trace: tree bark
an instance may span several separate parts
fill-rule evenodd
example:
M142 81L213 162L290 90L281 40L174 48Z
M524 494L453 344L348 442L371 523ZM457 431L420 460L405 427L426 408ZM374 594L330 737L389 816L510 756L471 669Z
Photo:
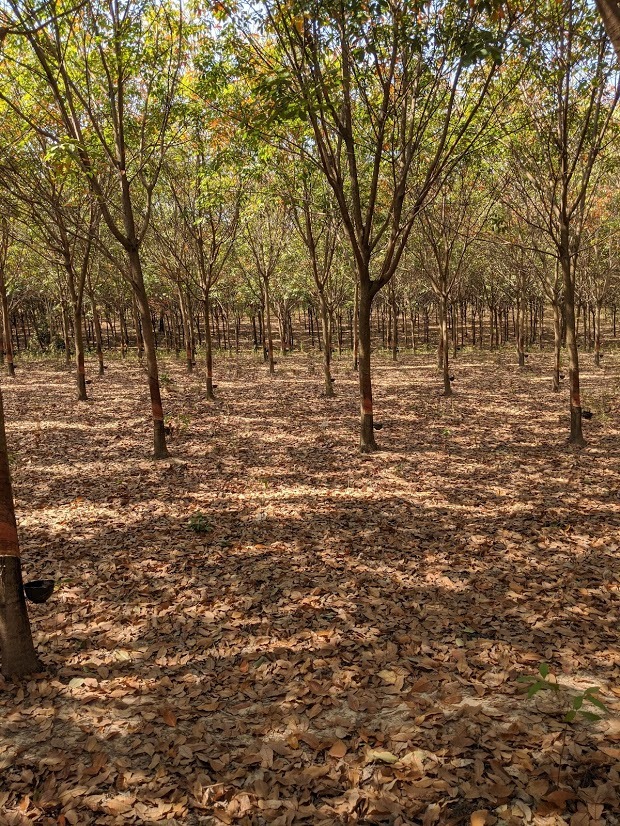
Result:
M136 342L138 359L141 360L144 352L144 344L140 320L141 311L138 307L135 293L132 299L132 304L134 323L136 338ZM150 316L150 311L149 313L148 320L151 325ZM131 262L132 253L129 252ZM141 270L141 262L140 264L140 272ZM138 257L139 259L139 253L137 253Z
M617 0L596 0L596 4L603 21L608 36L613 46L619 61L620 59L620 6Z
M526 313L524 303L524 291L522 279L522 273L518 277L517 286L518 292L517 296L516 317L515 328L516 326L516 343L518 358L518 364L520 368L525 367L525 335Z
M562 335L562 328L561 309L558 303L553 303L554 329L554 365L552 390L557 393L560 388L560 369L561 357Z
M602 302L597 299L596 306L596 314L595 337L595 366L600 367L601 363L601 324L601 318Z
M440 326L440 367L442 371L444 390L444 396L448 397L452 395L452 389L449 377L449 342L447 312L447 297L441 295L440 302L440 316L439 320Z
M328 308L324 295L319 293L321 316L324 346L323 353L324 387L326 397L334 397L333 382L331 375L332 334Z
M193 353L189 314L186 304L181 285L179 283L178 288L178 296L182 322L186 354L186 365L188 372L193 372Z
M23 588L20 556L6 439L2 394L0 392L0 653L2 674L7 677L22 677L42 670L42 664L35 652Z
M72 306L73 314L73 320L76 370L77 370L76 376L78 400L83 401L87 401L86 385L84 349L83 331L81 321L82 314L80 305L76 302Z
M352 324L353 344L353 367L354 371L357 371L359 366L359 284L356 279L354 297L354 307Z
M210 315L210 299L209 292L207 289L204 293L203 303L205 320L205 339L206 361L206 370L207 374L206 378L207 398L210 401L215 400L213 385L213 370L212 341Z
M264 303L265 307L264 312L264 321L265 327L264 342L267 346L267 354L269 365L269 371L272 376L275 372L271 318L270 298L269 291L268 280L263 278Z
M391 300L392 320L392 359L395 363L398 359L399 340L398 321L398 306L394 290L392 290Z
M360 405L360 452L365 453L371 453L378 449L374 436L372 387L371 374L371 312L372 300L370 294L370 284L362 282L359 288L359 318L358 325L359 347L359 369Z
M142 324L142 339L146 355L149 389L153 420L154 442L154 458L159 459L169 456L166 444L164 426L164 418L159 380L157 358L150 309L144 283L140 257L138 249L129 250L129 257L131 272L131 280L136 304Z
M569 372L570 414L571 421L569 443L582 448L586 443L582 433L582 411L580 395L580 381L578 352L576 336L575 319L574 273L569 254L565 253L562 257L562 266L565 301L565 320L566 342L569 359Z
M89 287L88 291L93 315L93 320L95 335L96 349L98 361L98 372L100 376L104 375L104 369L103 347L102 336L101 319L93 289L89 282Z
M69 330L69 325L67 317L67 311L63 301L61 310L62 316L63 335L65 344L65 364L70 367L71 364L71 340Z
M6 355L7 374L11 377L15 377L15 372L13 350L12 333L8 305L8 301L6 285L3 268L0 268L0 298L2 306L2 321L4 332L4 351Z

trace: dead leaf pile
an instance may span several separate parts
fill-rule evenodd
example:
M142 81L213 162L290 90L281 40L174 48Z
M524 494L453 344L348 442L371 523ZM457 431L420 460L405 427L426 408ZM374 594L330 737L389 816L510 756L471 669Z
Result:
M0 824L69 824L327 824L612 826L620 824L620 659L618 621L620 522L619 357L610 352L604 369L583 376L584 394L593 410L604 395L605 411L588 423L588 447L579 453L566 448L566 398L550 391L548 355L532 355L529 369L519 372L510 356L464 353L455 365L460 381L453 400L440 398L432 356L405 356L397 366L376 358L375 389L382 453L358 456L356 377L345 360L336 361L337 399L320 398L320 378L307 376L307 355L282 358L273 380L251 356L219 360L218 402L207 404L200 372L189 376L175 360L165 362L164 412L176 423L169 461L151 462L144 372L136 363L111 360L105 378L93 378L91 402L74 402L73 374L43 362L26 364L14 382L2 379L26 579L56 576L58 588L49 603L29 606L36 640L49 671L41 678L17 684L0 681ZM571 688L598 685L611 714L602 722L565 731L562 716L545 695L527 701L516 678L535 672L543 660Z

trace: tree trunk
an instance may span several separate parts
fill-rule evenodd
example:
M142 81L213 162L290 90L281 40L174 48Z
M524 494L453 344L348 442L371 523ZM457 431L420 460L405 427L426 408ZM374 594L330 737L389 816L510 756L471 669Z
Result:
M264 314L265 332L264 339L267 345L267 353L269 365L269 371L272 376L275 372L271 318L270 298L269 291L268 280L263 277L263 283L265 310Z
M2 306L2 321L4 333L4 351L6 355L7 375L14 378L15 374L13 351L12 333L8 305L8 301L6 284L2 268L0 268L0 298Z
M71 364L71 342L69 330L69 324L67 318L67 312L63 302L62 309L62 316L63 334L65 345L65 364L69 367Z
M354 297L354 306L352 324L353 346L353 367L354 371L357 371L359 366L359 284L356 278Z
M595 365L600 368L601 360L600 362L601 354L601 318L602 302L597 299L596 306L595 340Z
M78 400L83 401L87 400L86 385L84 349L83 331L81 321L82 312L80 307L76 301L73 306L73 321L75 348L75 357L77 372L77 388Z
M7 677L22 677L35 672L41 671L43 667L35 652L23 589L20 555L8 458L2 396L0 392L0 653L2 674Z
M141 310L138 309L136 294L132 298L132 304L136 339L137 353L139 360L141 360L144 352L144 344L140 321ZM150 318L150 312L149 310L148 319L149 328L151 323ZM137 253L138 257L139 260L139 253ZM143 325L144 323L144 317L143 319Z
M159 380L157 358L150 309L144 283L139 250L134 249L129 251L129 257L131 272L131 281L134 292L135 304L139 312L142 325L142 339L146 355L149 389L153 420L154 442L154 459L166 458L169 454L166 445L164 426L164 418Z
M448 330L447 307L447 298L443 295L440 299L440 316L439 320L441 345L439 349L440 353L440 368L442 372L444 388L444 396L448 397L452 395L452 390L449 375L449 341Z
M278 314L278 325L280 340L280 355L284 357L286 354L286 313L283 307L281 305Z
M193 358L192 339L190 327L189 313L184 298L181 285L179 283L178 288L178 296L182 322L186 354L186 365L188 372L193 372Z
M371 453L378 449L374 436L373 417L372 383L371 378L371 312L372 302L370 294L370 284L362 282L359 287L359 318L358 325L359 347L359 369L360 405L360 452L365 453Z
M451 327L453 358L456 359L457 357L458 345L458 311L456 306L453 302L450 309Z
M574 275L569 254L565 253L562 257L562 266L565 301L565 319L566 343L569 359L569 382L571 426L570 431L569 443L581 447L586 444L582 433L582 411L580 395L580 382L578 353L575 324Z
M554 365L552 390L557 393L560 388L560 370L561 356L562 334L562 330L561 309L558 303L553 303L554 331Z
M620 60L620 6L617 0L596 0L596 4L603 21L608 36L614 48L618 60Z
M210 298L209 291L205 289L203 300L203 305L205 320L205 340L206 362L206 379L207 399L211 401L215 400L213 385L213 368L212 345L212 341L210 317Z
M526 315L523 294L523 286L521 277L519 277L518 286L515 327L517 352L518 356L518 364L520 368L525 367L525 335L524 333L526 321Z
M98 361L98 372L100 376L104 376L104 365L103 350L102 335L101 320L94 293L91 288L89 291L89 298L91 303L91 307L93 315L93 319L95 335L96 349Z
M395 363L398 359L398 346L399 342L398 319L398 309L395 295L393 294L391 299L392 321L392 359Z
M321 313L321 319L323 334L324 345L323 354L323 363L325 387L325 393L326 397L333 397L334 393L331 372L331 356L332 348L330 319L328 310L324 295L319 292L319 297Z

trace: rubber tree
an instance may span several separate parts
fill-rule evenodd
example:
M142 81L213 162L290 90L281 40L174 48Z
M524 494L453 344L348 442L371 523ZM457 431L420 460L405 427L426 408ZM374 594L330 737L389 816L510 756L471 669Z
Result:
M343 4L334 0L265 0L260 4L242 4L237 26L246 32L246 50L242 62L252 80L255 100L259 100L271 124L296 118L309 125L313 140L304 145L332 189L339 210L355 268L359 294L358 318L360 419L360 451L369 453L377 449L374 433L370 322L373 300L396 273L415 220L439 182L477 140L496 113L492 105L486 106L512 16L489 15L484 4L442 2L412 6L405 0L372 7L362 4ZM263 23L265 36L256 36Z
M326 192L323 180L318 179L318 171L308 164L307 159L302 158L299 173L293 176L287 176L287 198L291 204L291 212L297 232L303 243L309 260L315 294L318 298L323 344L324 395L329 398L334 397L333 378L331 373L334 297L332 288L336 269L334 259L342 227L340 217L334 206L330 193Z
M15 376L12 335L9 312L7 288L7 267L11 238L9 221L4 215L0 221L0 298L2 315L3 341L4 354L6 358L7 373L11 377Z
M271 312L272 308L271 292L273 281L279 269L287 239L283 227L285 223L286 209L281 199L271 197L274 191L270 181L265 186L252 192L251 205L247 206L243 216L242 230L244 243L247 249L254 272L258 280L263 312L263 340L271 376L275 373L274 353Z
M49 264L50 257L55 259L62 274L70 305L75 349L77 399L87 400L83 324L85 286L92 263L91 254L99 217L98 206L81 177L75 174L62 159L55 159L53 150L57 147L39 134L34 136L22 147L18 147L6 161L0 163L0 175L4 187L9 189L16 207L17 220L23 225L22 240L30 243L38 251L43 250L41 266Z
M167 217L159 216L160 240L171 259L177 262L180 271L184 272L192 289L198 296L202 304L205 327L205 355L207 400L215 400L213 380L213 350L211 324L212 296L234 252L240 226L240 211L244 196L244 183L239 156L234 154L234 136L211 135L190 131L181 153L174 153L166 163L165 178L171 201ZM176 239L170 230L177 226Z
M54 0L8 0L1 13L18 40L26 44L30 54L20 53L13 62L5 47L5 67L14 74L26 70L42 81L47 98L37 102L38 112L45 103L47 121L40 125L29 111L21 112L31 128L58 144L58 153L71 160L81 172L99 206L104 225L126 254L126 276L131 286L138 311L145 354L153 424L154 458L165 458L167 454L155 340L140 251L150 223L154 195L170 139L170 129L183 58L182 9L154 1L147 8L138 0L86 0L78 5ZM16 108L14 99L0 88L0 99Z
M519 179L522 171L517 155L507 162L507 175L503 182L501 199L502 209L500 214L495 213L493 222L494 232L490 240L493 245L495 260L499 262L499 268L508 273L518 270L522 288L517 290L523 304L526 294L531 291L531 282L538 284L544 299L552 307L554 338L554 353L552 379L552 390L557 393L560 389L560 381L563 322L563 279L556 247L551 241L548 232L539 225L539 214L534 212L528 194L524 199L525 189ZM525 348L518 345L520 367ZM524 307L520 311L519 327L523 326Z
M43 666L35 651L23 588L20 553L8 456L2 393L0 391L0 653L2 674L7 677L23 677L42 670Z
M608 220L603 219L592 233L588 233L586 228L586 247L583 264L584 274L584 284L590 305L594 308L595 329L594 334L594 365L600 368L602 364L602 314L603 306L609 301L614 276L617 272L617 260L618 250L616 221L611 222L608 215L604 217Z
M617 0L596 0L596 5L604 25L607 34L614 48L617 57L620 61L620 5Z
M513 207L521 219L534 230L547 236L556 256L562 277L565 329L568 363L570 424L569 445L584 446L579 360L576 333L575 293L583 231L592 203L590 194L609 143L610 130L615 128L614 115L620 95L620 76L615 67L615 58L595 11L585 0L551 0L539 9L536 32L538 37L532 56L533 71L521 86L521 98L524 132L512 141L514 180L520 196Z
M426 276L438 302L440 335L438 350L438 366L442 375L444 397L452 396L452 383L450 378L449 363L448 310L455 289L466 265L471 246L481 237L491 202L490 197L485 197L480 187L481 171L479 165L475 168L471 162L467 165L461 165L454 170L454 174L444 181L433 200L420 214L419 233L413 240L413 246L417 253L417 266Z

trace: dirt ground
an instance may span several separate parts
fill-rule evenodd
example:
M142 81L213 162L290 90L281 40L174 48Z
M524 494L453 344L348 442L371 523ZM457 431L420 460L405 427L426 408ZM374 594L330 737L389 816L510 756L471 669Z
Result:
M170 460L152 462L145 373L135 360L110 359L105 378L94 375L87 404L75 401L73 372L55 362L22 362L14 382L2 377L25 579L55 576L58 588L46 605L30 605L31 622L47 674L19 685L0 681L0 824L373 824L561 824L597 826L620 824L620 484L620 353L609 352L600 370L583 354L585 405L596 414L585 426L588 446L580 452L566 447L568 392L551 393L551 353L532 353L527 369L518 370L512 349L494 353L462 352L453 366L455 397L443 399L432 354L404 355L398 366L379 354L375 357L375 406L381 453L358 455L356 377L347 358L335 362L337 399L323 399L319 354L280 358L274 378L254 355L216 359L217 403L206 403L202 366L189 376L180 361L164 357L161 366L165 413L174 427ZM572 692L596 685L609 711L601 721L564 723L562 705ZM518 677L535 673L544 661L564 688L527 698Z

